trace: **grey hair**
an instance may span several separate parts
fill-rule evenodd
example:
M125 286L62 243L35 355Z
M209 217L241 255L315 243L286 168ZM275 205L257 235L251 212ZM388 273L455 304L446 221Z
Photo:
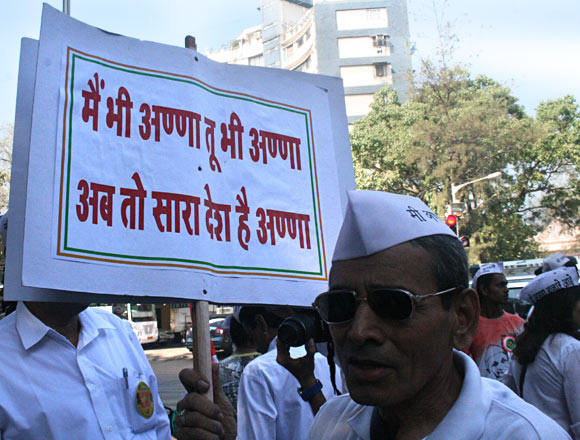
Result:
M421 248L428 252L432 258L430 259L429 263L432 273L435 277L439 290L443 290L455 287L460 291L468 287L468 282L469 278L468 273L469 267L466 252L461 243L457 238L443 234L420 237L409 241L410 244ZM442 300L444 308L449 309L454 294L442 295Z

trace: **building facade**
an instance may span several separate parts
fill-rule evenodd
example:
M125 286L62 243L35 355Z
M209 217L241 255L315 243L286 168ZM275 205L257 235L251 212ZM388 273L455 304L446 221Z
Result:
M402 100L406 98L409 72L412 68L406 0L258 0L262 16L262 25L243 31L229 46L218 51L206 53L208 57L217 61L237 64L260 65L268 67L302 71L341 77L344 84L347 115L350 124L369 112L374 93L388 84L396 90Z

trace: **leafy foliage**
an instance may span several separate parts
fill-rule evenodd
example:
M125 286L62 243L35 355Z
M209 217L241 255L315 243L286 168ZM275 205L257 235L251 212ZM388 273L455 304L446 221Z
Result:
M543 103L537 108L537 118L528 117L508 89L492 79L484 76L473 78L461 67L439 68L425 62L408 100L402 104L394 90L386 87L376 94L369 114L355 123L351 138L357 184L360 189L376 189L416 196L427 202L442 218L445 214L445 206L452 201L451 184L459 185L501 171L502 177L482 181L465 186L456 193L457 200L466 204L466 211L459 221L460 234L471 237L470 258L471 262L508 260L534 257L539 250L533 238L549 221L557 219L571 226L580 224L578 213L580 207L578 166L580 159L580 116L578 106L571 96Z
M9 197L10 177L11 173L12 151L13 127L10 123L0 127L0 215L7 211L8 207Z

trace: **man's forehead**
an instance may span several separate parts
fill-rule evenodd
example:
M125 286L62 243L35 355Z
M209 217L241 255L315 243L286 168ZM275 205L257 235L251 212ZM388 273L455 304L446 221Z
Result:
M330 287L345 287L359 285L386 285L403 287L408 280L421 274L421 279L430 278L431 273L429 261L429 254L423 249L408 243L404 243L376 253L370 256L334 262L331 268L329 280Z

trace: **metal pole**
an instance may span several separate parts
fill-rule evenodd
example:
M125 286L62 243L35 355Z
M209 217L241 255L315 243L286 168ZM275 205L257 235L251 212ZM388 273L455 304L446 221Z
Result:
M70 0L63 0L63 13L69 16L70 16Z
M458 185L451 184L452 200L453 203L457 203L457 201L455 195L459 190L468 185L479 182L484 180L491 179L497 177L499 177L503 174L499 171L488 175L468 182Z

